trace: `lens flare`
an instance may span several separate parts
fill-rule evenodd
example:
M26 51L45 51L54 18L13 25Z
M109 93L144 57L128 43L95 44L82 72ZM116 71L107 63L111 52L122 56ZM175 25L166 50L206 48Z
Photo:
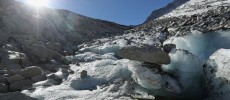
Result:
M48 0L28 0L27 3L32 6L38 8L45 6L47 6L48 2Z

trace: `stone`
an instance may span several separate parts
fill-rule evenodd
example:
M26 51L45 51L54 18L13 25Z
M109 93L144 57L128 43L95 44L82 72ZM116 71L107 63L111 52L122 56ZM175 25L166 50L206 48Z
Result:
M9 90L7 85L3 83L0 83L0 93L4 93L9 92Z
M176 49L176 45L174 44L166 44L163 46L163 50L167 53L169 53L172 49Z
M132 60L140 61L145 62L147 62L159 64L168 64L170 63L170 59L168 54L162 50L160 49L162 48L158 48L154 46L150 46L138 47L133 46L131 47L124 47L119 50L118 54L120 57Z
M68 70L69 74L74 74L74 71L70 69Z
M62 68L60 68L60 70L64 76L68 76L69 74L69 73L68 69Z
M33 98L26 95L22 93L18 92L7 92L9 93L4 93L0 94L0 100L39 100L34 98Z
M88 75L87 76L87 72L88 71L84 70L80 73L80 77L83 78L87 77Z
M61 65L61 69L62 68L70 69L70 66L68 65Z
M31 49L31 53L36 56L40 58L41 61L46 61L51 60L54 56L54 52L51 50L47 48L46 47L39 44L34 44L30 47Z
M48 77L47 78L48 80L50 85L58 85L62 83L62 78L58 76L55 74L50 74L46 76Z
M43 71L40 67L36 66L32 66L25 68L22 72L22 76L24 76L26 78L30 78L36 76L41 75Z
M32 87L33 82L31 80L27 79L26 80L22 80L15 82L10 85L10 90L13 91L17 91L27 88Z
M57 72L59 67L60 67L60 65L54 64L45 64L45 69L51 72Z
M8 84L8 82L4 76L0 76L0 83Z
M36 76L35 76L30 79L34 82L36 82L43 81L47 79L46 75L44 74Z
M12 84L18 81L26 79L22 76L20 75L14 75L16 76L6 77L6 80L11 84Z
M213 54L209 57L209 59L203 66L206 82L206 89L208 93L209 96L218 97L224 96L225 95L229 95L230 89L230 67L229 69L230 63L230 58L228 54L230 54L230 49L219 49Z
M24 53L13 51L2 51L4 52L3 56L1 60L2 64L6 66L8 69L8 66L10 70L11 69L15 68L16 70L16 68L19 69L23 66L21 65L26 65L28 61L26 55Z

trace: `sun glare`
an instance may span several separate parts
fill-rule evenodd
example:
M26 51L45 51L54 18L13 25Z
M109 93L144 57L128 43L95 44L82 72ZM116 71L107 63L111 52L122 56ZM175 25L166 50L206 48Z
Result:
M48 2L48 0L28 0L27 3L32 6L38 8L45 6L47 6Z

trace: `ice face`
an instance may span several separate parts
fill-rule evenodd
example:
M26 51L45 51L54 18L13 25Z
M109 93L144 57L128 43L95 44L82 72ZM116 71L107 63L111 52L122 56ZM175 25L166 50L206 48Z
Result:
M226 48L226 49L230 48L230 36L229 31L230 33L229 29L228 31L219 31L206 33L202 33L197 31L192 31L188 36L184 37L174 37L164 42L164 44L172 43L177 45L177 49L182 49L187 50L192 53L202 58L207 60L211 54L212 54L217 50L221 48Z

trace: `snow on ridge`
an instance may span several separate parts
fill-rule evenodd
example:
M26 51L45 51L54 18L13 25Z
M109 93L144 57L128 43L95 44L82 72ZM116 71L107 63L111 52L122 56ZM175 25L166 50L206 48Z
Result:
M159 17L160 19L162 18L173 17L184 16L182 15L190 16L196 14L200 14L209 10L212 10L218 8L220 6L230 6L230 0L191 0L182 5L178 7L174 10L167 14L162 16L163 17Z

